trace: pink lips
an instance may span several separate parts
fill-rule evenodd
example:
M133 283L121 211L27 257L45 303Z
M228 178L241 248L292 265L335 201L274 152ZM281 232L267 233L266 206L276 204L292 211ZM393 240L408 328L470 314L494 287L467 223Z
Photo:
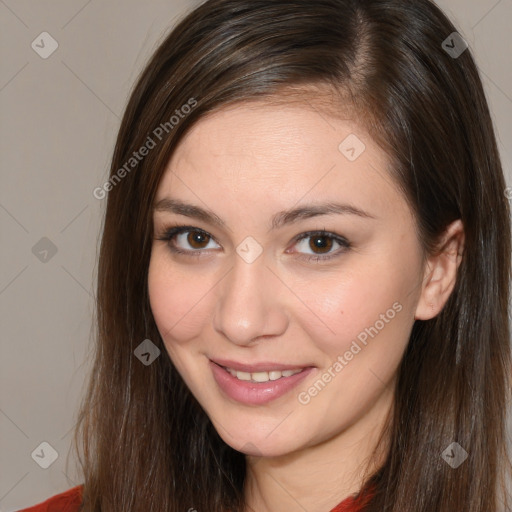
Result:
M304 368L301 372L288 377L283 377L277 380L259 383L248 381L242 381L233 376L221 366L225 366L239 371L243 371L251 373L259 371L286 370L291 370L300 368L300 366L281 365L261 363L253 365L242 365L235 362L217 360L214 362L210 360L209 363L216 381L221 390L229 397L239 402L251 405L261 405L269 402L282 396L295 387L310 374L315 369L311 367Z
M230 368L236 370L250 373L262 371L293 370L308 367L309 365L298 364L294 365L277 363L273 362L260 362L249 365L230 360L224 359L210 359L215 363L220 366Z

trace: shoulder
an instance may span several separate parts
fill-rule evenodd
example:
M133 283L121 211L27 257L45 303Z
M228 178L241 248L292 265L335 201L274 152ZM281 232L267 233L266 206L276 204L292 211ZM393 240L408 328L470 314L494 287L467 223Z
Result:
M39 504L17 511L20 512L78 512L82 501L82 486L80 485L54 496Z

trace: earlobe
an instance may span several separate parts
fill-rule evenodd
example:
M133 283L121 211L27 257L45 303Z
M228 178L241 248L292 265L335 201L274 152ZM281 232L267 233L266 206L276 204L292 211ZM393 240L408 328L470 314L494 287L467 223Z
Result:
M443 235L439 243L439 248L436 253L428 257L425 266L421 294L416 308L415 319L424 320L428 320L434 318L442 310L454 288L456 281L458 268L462 260L465 239L462 221L459 219L450 224Z

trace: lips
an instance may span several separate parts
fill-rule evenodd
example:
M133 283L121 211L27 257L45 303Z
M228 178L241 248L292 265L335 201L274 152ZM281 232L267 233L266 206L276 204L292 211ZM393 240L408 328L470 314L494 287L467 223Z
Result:
M248 364L231 360L223 359L211 359L211 361L224 368L228 368L235 371L240 372L251 373L264 372L279 371L302 370L313 366L314 365L300 363L292 364L269 362L264 361Z
M292 365L282 365L274 363L260 363L249 365L242 364L231 361L221 361L239 368L247 368L253 370L258 367L258 372L236 372L237 376L233 376L232 373L223 366L211 360L210 359L209 364L214 378L219 388L225 396L235 401L249 405L263 405L286 394L296 387L301 382L315 371L314 367L299 367L293 366L294 369L299 371L289 376L285 376L278 370L270 370L270 372L261 371L260 368L282 368L285 366L292 368ZM241 373L247 376L252 377L267 373L269 380L240 379L237 373ZM282 375L276 380L269 379L272 372L278 372Z

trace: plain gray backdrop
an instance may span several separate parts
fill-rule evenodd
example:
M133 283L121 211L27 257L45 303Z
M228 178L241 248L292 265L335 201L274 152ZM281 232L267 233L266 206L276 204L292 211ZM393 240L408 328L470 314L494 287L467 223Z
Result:
M77 409L88 375L99 236L106 202L94 198L92 191L105 182L116 135L129 92L148 57L180 16L199 2L191 0L152 0L147 2L132 0L0 0L1 67L0 72L0 149L2 173L0 203L1 262L0 293L2 349L0 360L0 512L10 512L36 503L82 482L71 455L66 466ZM476 56L493 114L508 185L512 187L512 89L511 40L512 0L443 0L438 3L452 19ZM440 45L447 35L440 34Z

